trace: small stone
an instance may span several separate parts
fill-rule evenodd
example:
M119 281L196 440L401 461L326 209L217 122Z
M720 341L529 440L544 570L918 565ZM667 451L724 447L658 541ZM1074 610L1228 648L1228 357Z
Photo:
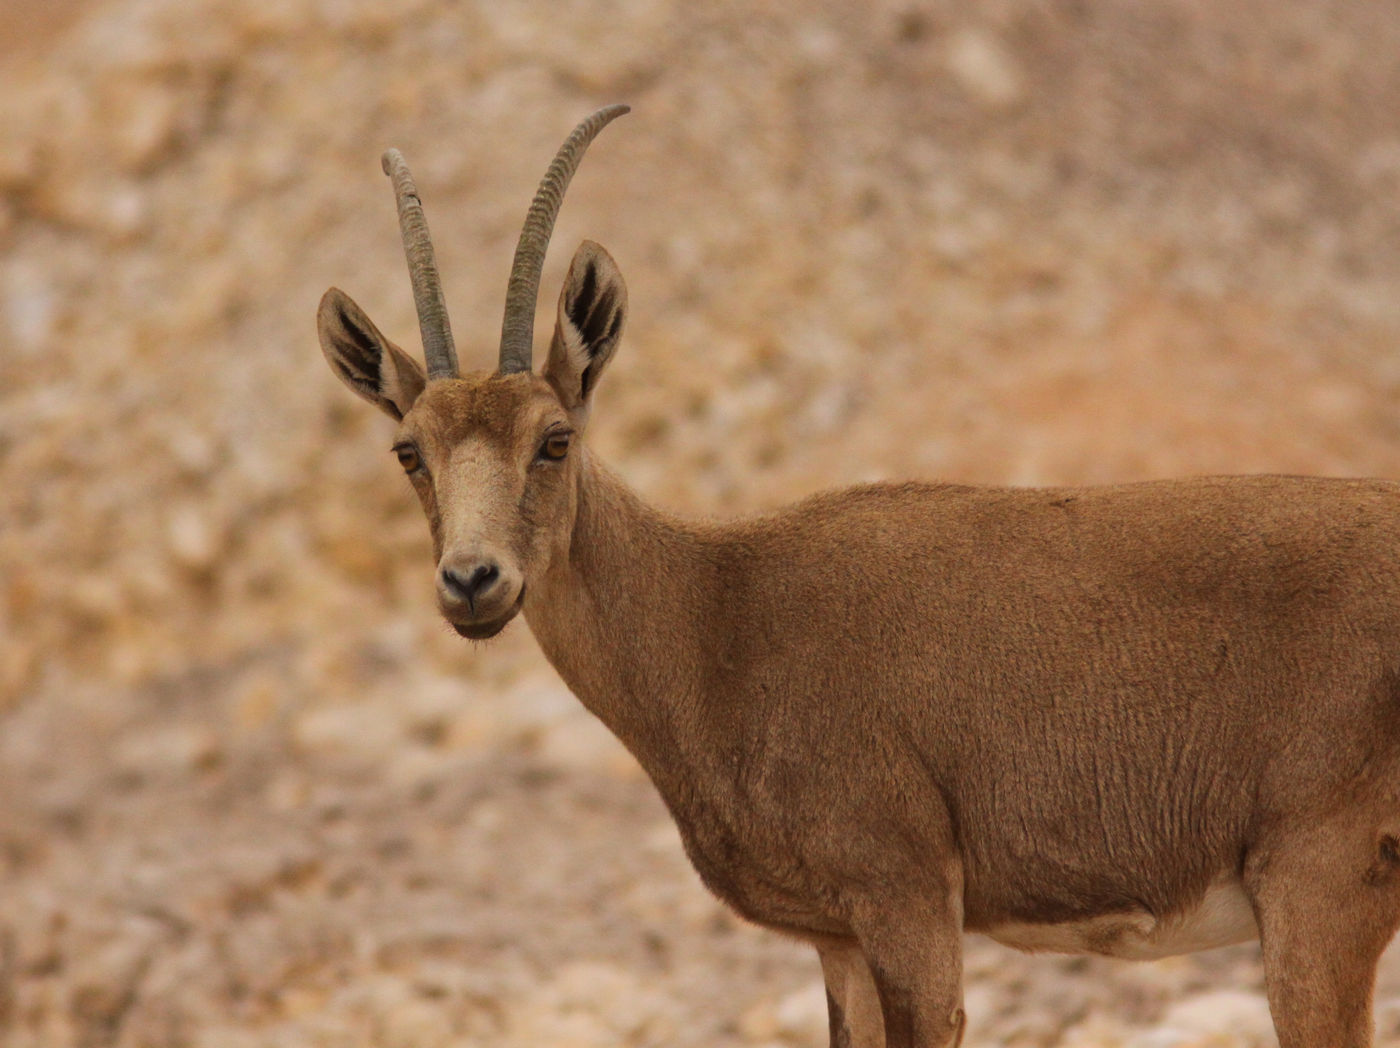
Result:
M12 348L24 354L35 354L47 346L58 319L58 295L50 275L38 264L29 262L21 257L10 263L0 275L0 308Z
M604 772L619 778L632 778L641 773L634 759L620 742L596 719L580 709L576 714L561 718L542 732L537 742L539 756L555 767L570 770Z
M219 761L222 749L219 739L213 729L203 725L181 725L177 724L155 729L134 729L116 745L115 756L117 765L127 771L139 773L156 771L184 773L210 767Z
M1022 78L1013 57L993 35L979 29L965 28L955 33L947 43L946 60L950 70L965 90L985 106L992 109L1005 109L1019 102L1023 94Z
M403 745L402 725L394 711L375 703L359 703L351 705L339 705L309 710L296 718L292 732L295 742L309 753L380 759L392 747Z
M170 550L176 561L183 567L192 571L203 571L211 567L217 558L219 550L213 530L206 516L198 509L190 504L175 509L168 525L168 541Z
M60 223L98 234L120 243L131 243L146 227L150 217L150 202L142 186L130 178L106 170L74 167L70 170L54 173L36 182L34 193L35 209L42 215Z
M150 165L170 144L177 133L182 103L180 96L174 88L149 75L130 75L119 78L103 95L100 106L112 155L120 168L128 174L137 174Z

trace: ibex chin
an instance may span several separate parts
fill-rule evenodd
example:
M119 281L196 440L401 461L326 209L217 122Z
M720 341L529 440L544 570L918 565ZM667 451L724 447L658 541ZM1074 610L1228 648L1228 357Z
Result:
M583 440L599 378L617 350L628 306L624 280L609 253L586 241L573 256L543 370L531 370L533 316L544 254L563 192L591 138L627 107L611 106L585 119L556 155L529 210L511 274L497 368L460 375L418 193L399 153L387 153L425 346L426 371L387 338L343 292L328 290L318 309L319 340L333 369L350 388L399 422L393 447L425 510L436 551L436 601L461 636L489 639L520 612L567 685L630 749L662 794L704 883L744 917L815 945L828 992L832 1044L855 1048L956 1046L962 1038L961 935L971 930L1019 948L1149 959L1259 938L1281 1048L1361 1048L1370 1044L1375 965L1400 921L1400 485L1383 481L1262 476L1194 479L1093 488L1019 489L890 482L821 494L769 515L724 524L683 522L648 506L590 454Z

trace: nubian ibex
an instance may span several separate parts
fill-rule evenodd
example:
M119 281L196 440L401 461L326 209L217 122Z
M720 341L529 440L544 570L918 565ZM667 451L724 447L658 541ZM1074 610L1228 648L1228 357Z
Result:
M520 612L563 681L632 751L666 802L703 882L742 916L815 945L827 985L833 1046L947 1048L962 1039L961 933L972 930L1020 948L1150 959L1259 938L1281 1048L1360 1048L1370 1044L1375 965L1400 921L1400 485L1385 481L1262 476L1194 479L1088 488L1025 489L889 482L820 494L773 514L723 524L685 522L649 506L592 456L583 439L598 381L620 343L628 297L617 264L597 243L583 242L567 272L544 368L532 370L533 319L543 258L562 194L590 140L627 107L611 106L585 119L555 156L530 208L510 276L498 367L460 375L418 193L399 153L387 153L424 341L426 372L339 290L328 290L318 309L319 340L333 369L354 391L399 422L393 447L427 514L435 552L437 605L463 637L489 639Z

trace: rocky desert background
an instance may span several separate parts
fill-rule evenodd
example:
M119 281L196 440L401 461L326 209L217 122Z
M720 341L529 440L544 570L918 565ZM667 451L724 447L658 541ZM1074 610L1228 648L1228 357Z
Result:
M406 346L416 330L381 149L403 148L423 188L463 359L492 360L513 239L538 175L572 124L600 103L628 101L635 112L604 132L572 186L546 272L541 332L572 249L584 235L608 244L631 285L630 333L601 390L589 441L641 491L674 510L710 516L754 511L827 486L900 475L1021 484L1102 482L1194 473L1271 471L1400 476L1400 18L1372 0L1036 0L690 3L673 0L6 0L0 7L0 1043L9 1048L467 1048L471 1046L815 1046L826 1042L819 972L806 950L735 921L698 886L660 803L628 755L567 695L520 623L487 646L459 641L434 616L427 528L388 448L390 424L343 389L320 359L312 316L323 289L341 285ZM1144 965L1023 955L972 939L968 956L969 1045L1163 1048L1272 1045L1254 947ZM1400 954L1391 953L1378 994L1379 1044L1400 1046Z

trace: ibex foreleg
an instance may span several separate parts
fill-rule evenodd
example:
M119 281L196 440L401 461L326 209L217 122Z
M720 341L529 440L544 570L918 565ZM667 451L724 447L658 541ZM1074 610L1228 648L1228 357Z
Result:
M959 886L940 899L923 898L905 907L890 899L879 900L878 911L865 915L855 928L872 976L883 1015L885 1048L956 1048L961 1043L966 1019L962 1006L962 924Z
M855 941L833 941L818 945L828 1002L831 1048L884 1048L885 1042L880 1000L870 968Z

